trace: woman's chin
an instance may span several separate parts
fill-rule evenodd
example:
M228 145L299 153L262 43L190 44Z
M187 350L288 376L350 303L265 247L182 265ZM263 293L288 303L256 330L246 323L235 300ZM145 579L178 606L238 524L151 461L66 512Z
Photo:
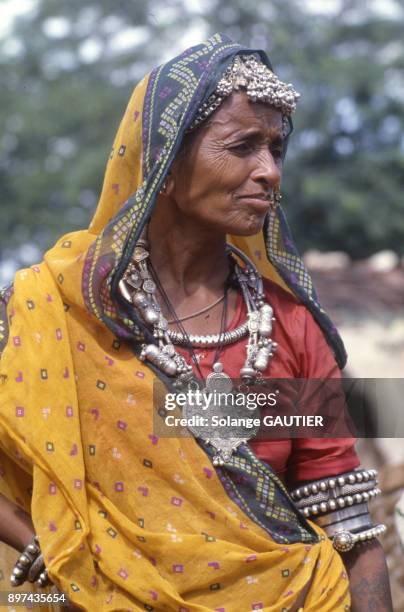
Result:
M227 234L238 236L244 236L246 237L256 235L262 231L265 219L265 215L261 217L250 218L230 225L227 231Z

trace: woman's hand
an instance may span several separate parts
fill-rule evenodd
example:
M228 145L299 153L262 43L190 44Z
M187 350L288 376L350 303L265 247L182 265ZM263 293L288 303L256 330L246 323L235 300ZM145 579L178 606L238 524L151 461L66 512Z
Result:
M20 552L29 544L35 534L34 527L30 515L18 506L0 494L0 540Z

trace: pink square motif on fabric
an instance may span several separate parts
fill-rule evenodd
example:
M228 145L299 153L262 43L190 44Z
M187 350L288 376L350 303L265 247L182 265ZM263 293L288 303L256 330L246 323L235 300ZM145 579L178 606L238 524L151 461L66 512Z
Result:
M118 573L119 576L126 580L127 579L129 575L127 571L123 568L121 568Z
M212 569L216 569L215 570L220 568L220 566L219 562L215 561L211 561L213 562L208 562L208 566L214 568Z

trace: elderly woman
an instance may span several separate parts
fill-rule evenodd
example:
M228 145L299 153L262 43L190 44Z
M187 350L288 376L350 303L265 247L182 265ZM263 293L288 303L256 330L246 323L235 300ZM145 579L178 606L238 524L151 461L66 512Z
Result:
M266 378L336 378L346 356L336 331L320 307L308 275L294 247L279 203L282 165L298 93L275 76L264 52L252 52L218 34L150 73L136 86L112 148L99 205L89 230L64 236L45 256L45 263L17 273L13 287L3 293L1 437L3 500L3 539L23 553L16 561L11 584L18 585L28 578L43 587L50 579L84 610L223 610L342 610L355 609L391 610L385 560L375 537L383 529L372 525L365 501L375 493L375 472L360 470L352 439L243 440L237 437L208 439L200 428L193 437L156 436L155 422L165 413L153 405L153 383L160 379L167 390L232 388L234 378L249 388Z

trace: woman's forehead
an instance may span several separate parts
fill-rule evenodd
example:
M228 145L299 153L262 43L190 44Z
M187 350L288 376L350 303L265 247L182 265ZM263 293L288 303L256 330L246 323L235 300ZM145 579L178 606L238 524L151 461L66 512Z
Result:
M237 130L244 130L252 127L277 131L282 132L282 115L279 110L269 105L263 103L250 101L244 92L235 92L225 100L220 108L215 112L210 121L210 126L216 130L222 131Z

